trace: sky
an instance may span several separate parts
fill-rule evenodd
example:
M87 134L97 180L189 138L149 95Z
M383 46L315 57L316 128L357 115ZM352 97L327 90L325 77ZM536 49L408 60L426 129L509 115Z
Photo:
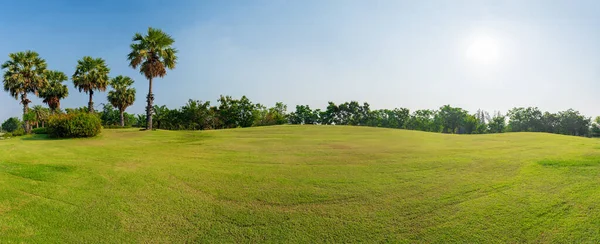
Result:
M104 0L90 1L69 0L45 1L22 0L3 3L3 10L0 16L0 62L7 61L9 53L28 50L35 50L48 62L48 68L72 75L78 59L87 56L104 58L111 69L110 76L125 75L134 78L137 91L137 101L126 112L143 114L148 86L147 80L128 65L127 56L133 33L146 31L149 26L161 29L174 37L179 59L176 68L168 72L167 76L154 82L155 103L173 108L182 106L190 99L215 102L219 95L248 96L252 101L271 106L281 100L292 110L297 104L306 104L314 108L324 108L329 100L338 103L349 101L369 102L372 108L436 109L445 104L461 107L474 113L478 109L505 112L513 107L536 106L543 110L554 112L573 108L590 117L600 115L600 22L600 1L507 0L503 1L476 0L472 1L450 0L407 1L395 0L277 0L179 1L139 0L123 1ZM0 120L21 114L22 106L6 92L0 91ZM77 91L69 79L69 97L62 102L62 108L87 106L87 95ZM106 92L95 93L94 100L98 109L106 102ZM38 98L32 105L42 104Z

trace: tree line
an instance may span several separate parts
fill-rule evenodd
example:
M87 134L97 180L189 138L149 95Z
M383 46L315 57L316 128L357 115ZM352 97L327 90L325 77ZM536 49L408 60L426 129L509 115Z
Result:
M371 109L369 103L360 103L355 101L340 103L329 102L325 109L313 109L308 105L297 105L293 111L288 112L287 106L280 101L269 107L259 103L252 102L248 97L234 98L230 96L220 96L217 100L217 104L213 105L208 101L190 100L179 108L171 109L164 105L154 105L152 109L154 118L152 127L157 129L176 130L207 130L289 124L342 125L380 127L455 134L479 134L513 132L543 132L579 136L600 136L600 116L593 121L576 110L570 109L556 113L544 112L536 107L526 107L513 108L505 114L497 112L491 114L480 109L473 114L462 108L445 105L436 110L424 109L411 111L407 108L383 109ZM30 126L43 127L51 113L96 113L105 127L133 127L148 128L146 114L130 114L117 104L105 104L101 111L90 111L88 107L59 109L46 108L39 105L34 106L25 116ZM130 101L135 100L134 93L127 95ZM15 123L16 118L11 118L11 124Z

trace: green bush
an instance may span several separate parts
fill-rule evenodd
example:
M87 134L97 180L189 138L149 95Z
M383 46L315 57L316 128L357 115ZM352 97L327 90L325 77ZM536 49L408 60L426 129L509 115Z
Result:
M18 136L22 136L26 134L24 129L21 127L18 128L14 131L12 132L12 136L16 137Z
M48 130L44 127L42 127L38 128L32 129L32 133L35 134L48 134L47 131Z
M7 138L13 137L12 133L8 132L10 133L6 133L2 135L2 137Z
M84 113L78 112L80 113L75 113L54 115L49 118L47 125L47 132L50 137L59 138L70 138L93 137L100 133L102 127L100 118L95 114Z

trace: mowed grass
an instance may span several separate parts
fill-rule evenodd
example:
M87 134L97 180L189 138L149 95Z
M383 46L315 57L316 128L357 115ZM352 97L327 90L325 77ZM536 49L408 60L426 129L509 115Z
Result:
M479 243L502 242L600 242L600 140L538 133L514 133L483 135L450 135L378 128L331 126L277 126L256 128L192 132L117 130L106 130L96 139L50 140L35 136L0 141L0 242L58 243L131 242L244 242L422 242L433 243L462 242Z

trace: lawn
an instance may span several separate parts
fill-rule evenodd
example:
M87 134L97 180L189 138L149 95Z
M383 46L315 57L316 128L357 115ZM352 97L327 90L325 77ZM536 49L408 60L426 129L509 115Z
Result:
M479 135L452 135L378 128L331 126L276 126L228 130L191 132L119 130L104 130L101 136L92 139L50 140L37 136L0 140L0 242L56 243L193 242L416 242L438 243L457 242L580 242L600 243L600 140L539 133L514 133Z

